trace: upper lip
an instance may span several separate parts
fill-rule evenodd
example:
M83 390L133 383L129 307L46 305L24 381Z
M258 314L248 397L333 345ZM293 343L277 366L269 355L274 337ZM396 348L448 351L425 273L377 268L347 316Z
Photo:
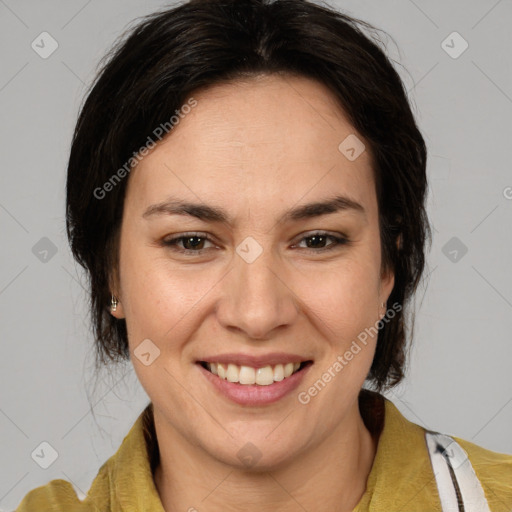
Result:
M310 358L306 358L297 354L280 352L274 352L259 356L247 354L233 353L220 354L218 355L206 356L196 362L229 363L241 366L247 366L255 368L260 368L266 366L273 366L278 364L295 363L300 363L311 360Z

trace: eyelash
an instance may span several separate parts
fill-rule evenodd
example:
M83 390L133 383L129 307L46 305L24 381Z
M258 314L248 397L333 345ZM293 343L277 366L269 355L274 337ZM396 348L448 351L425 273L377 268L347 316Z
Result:
M186 254L194 254L199 255L204 253L209 248L198 249L200 250L183 249L176 247L178 242L191 238L198 238L214 243L208 236L205 236L201 233L189 233L170 239L162 240L162 245L178 252ZM345 246L350 244L350 240L345 237L338 237L322 231L318 231L311 234L300 239L299 243L306 239L315 237L316 236L320 236L329 238L335 241L335 242L326 247L318 249L306 248L304 249L308 252L319 253L333 250L341 246Z

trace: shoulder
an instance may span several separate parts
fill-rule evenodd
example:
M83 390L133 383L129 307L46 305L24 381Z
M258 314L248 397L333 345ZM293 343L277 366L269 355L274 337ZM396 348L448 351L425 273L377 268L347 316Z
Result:
M120 510L128 504L137 509L137 505L143 506L138 501L148 501L147 488L153 489L151 495L154 503L158 503L158 495L153 483L149 456L146 444L146 436L151 436L152 406L151 402L139 416L126 436L115 454L105 461L99 470L83 500L79 499L72 484L64 479L53 480L47 484L36 488L27 493L14 512L110 512L113 506ZM158 455L158 446L155 441L155 454Z
M491 451L469 441L453 436L452 437L462 448L467 454L469 460L488 498L491 503L495 502L497 511L505 504L509 507L512 505L512 455Z
M35 511L60 512L60 511L87 512L91 509L84 503L80 501L74 489L70 483L61 479L57 479L50 482L45 485L35 488L28 492L15 510L15 512L31 512Z
M511 485L512 483L512 455L489 450L483 447L461 438L455 436L451 436L466 452L476 471L479 471L483 474L494 473L498 468L503 477L509 477Z
M393 495L391 499L396 499L396 494L410 495L412 485L419 511L426 501L432 500L432 496L438 496L439 488L435 477L437 473L443 483L444 476L451 486L453 475L435 472L433 466L433 448L427 435L428 433L445 438L437 450L443 449L448 450L451 442L455 441L459 446L457 457L454 462L468 460L471 465L471 470L478 479L492 512L512 512L512 455L492 451L453 435L429 430L407 419L390 400L385 399L384 427L381 432L374 464L376 470L374 478L376 488L382 497L390 491ZM461 473L466 474L469 467L456 472L458 466L454 468L456 479ZM440 509L435 498L430 510ZM408 508L413 504L408 502ZM415 475L413 480L410 475Z
M110 495L107 474L107 464L104 464L100 469L92 484L90 491L85 499L81 500L70 482L62 479L53 480L45 485L35 488L28 492L17 507L14 512L105 512L110 511Z

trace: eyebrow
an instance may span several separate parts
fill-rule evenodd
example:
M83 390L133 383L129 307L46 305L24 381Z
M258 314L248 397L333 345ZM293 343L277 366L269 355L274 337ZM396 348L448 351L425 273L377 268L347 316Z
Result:
M178 215L191 216L204 221L231 225L232 221L229 215L224 209L203 204L185 201L171 197L164 202L149 206L142 215L143 218L147 218L157 215ZM286 222L304 220L335 213L342 211L349 211L357 213L361 215L366 219L366 213L364 207L358 202L346 196L341 195L337 195L322 201L314 202L291 208L280 217L279 222Z

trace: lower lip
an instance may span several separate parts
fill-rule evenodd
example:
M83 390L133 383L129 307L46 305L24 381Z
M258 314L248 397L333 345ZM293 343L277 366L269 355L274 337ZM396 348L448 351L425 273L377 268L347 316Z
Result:
M204 368L201 364L197 363L197 365L207 379L220 393L234 402L241 405L254 406L270 404L278 401L295 390L299 385L308 371L312 364L307 365L299 371L286 378L281 381L265 386L257 385L244 385L237 383L233 383L220 378Z

